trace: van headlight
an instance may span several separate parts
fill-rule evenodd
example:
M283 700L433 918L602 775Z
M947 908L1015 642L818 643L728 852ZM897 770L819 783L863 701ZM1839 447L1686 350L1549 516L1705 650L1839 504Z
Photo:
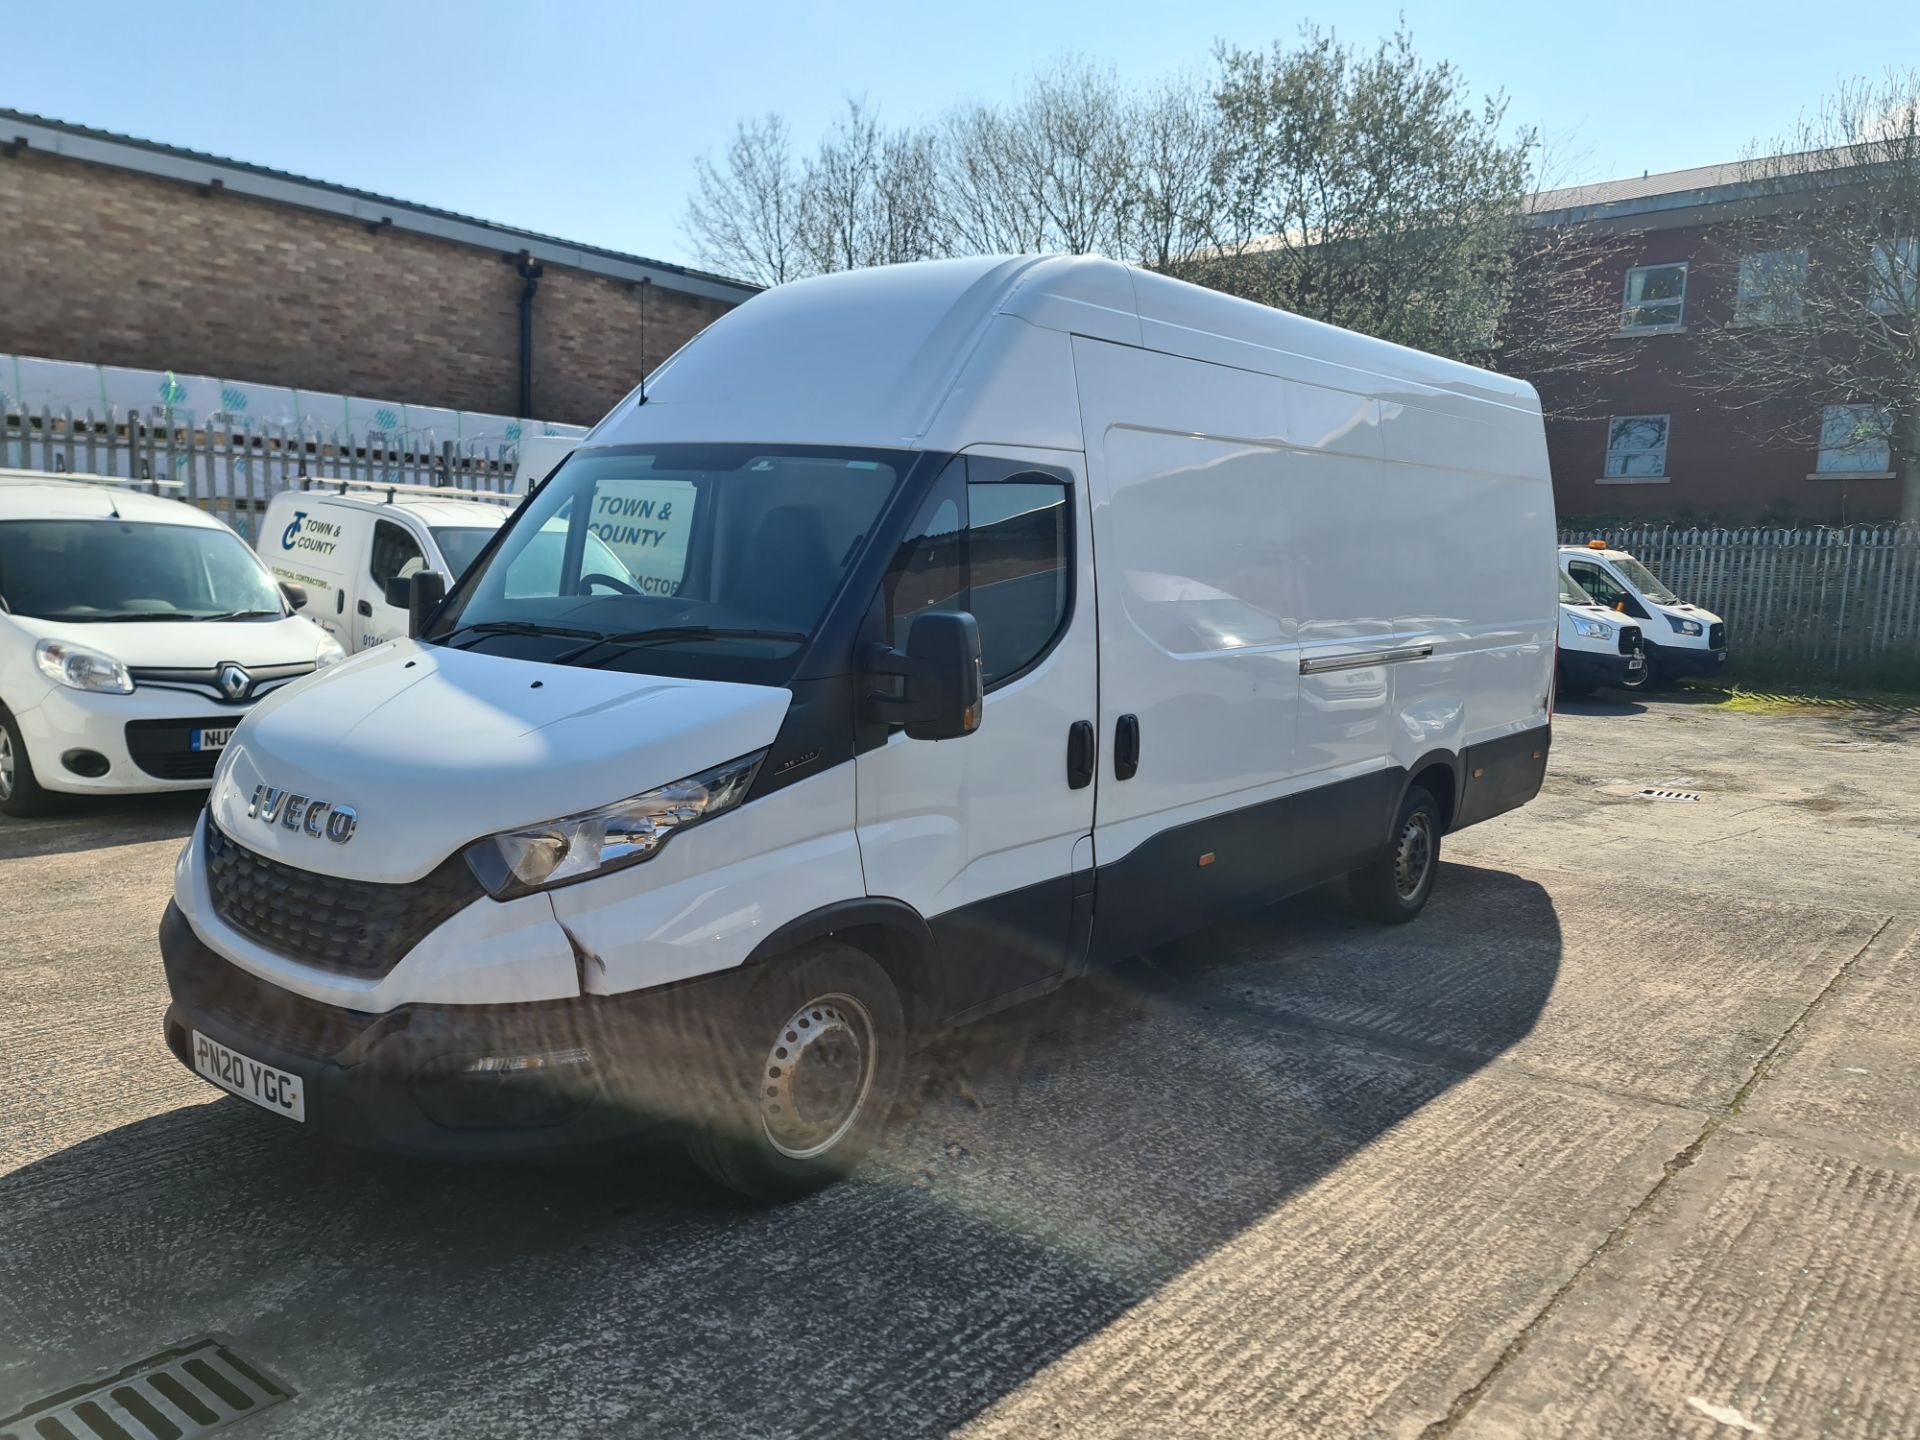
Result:
M134 688L128 669L121 661L103 652L62 641L42 640L35 646L35 661L42 673L55 682L76 690L121 694L131 693Z
M334 639L327 637L316 655L315 664L316 670L326 668L345 659L345 652L342 646Z
M1665 617L1672 630L1680 634L1691 636L1697 636L1703 633L1703 627L1700 622L1689 619L1684 619L1670 614Z
M468 846L464 856L479 882L495 899L507 899L622 868L649 859L676 832L739 805L766 754L764 750L613 804L487 837Z
M1577 616L1570 616L1575 633L1580 637L1603 640L1613 639L1614 629L1604 622Z

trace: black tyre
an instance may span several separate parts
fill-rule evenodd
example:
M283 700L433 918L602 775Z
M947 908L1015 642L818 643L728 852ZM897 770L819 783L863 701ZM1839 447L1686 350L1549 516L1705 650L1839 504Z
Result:
M1439 866L1442 819L1438 804L1423 787L1409 788L1386 845L1375 860L1349 874L1349 892L1355 908L1366 917L1382 923L1405 923L1419 914L1430 896Z
M907 1028L900 995L885 970L867 954L835 941L822 941L771 964L750 992L721 1065L725 1073L700 1130L687 1141L692 1158L711 1178L753 1199L775 1203L811 1193L849 1174L882 1132L898 1095L907 1049Z
M0 812L13 817L24 818L46 814L54 805L53 797L37 782L25 744L16 723L10 713L0 709Z
M1659 660L1653 652L1649 651L1645 654L1643 666L1637 673L1631 673L1620 681L1616 688L1630 692L1656 691L1665 687L1666 681Z

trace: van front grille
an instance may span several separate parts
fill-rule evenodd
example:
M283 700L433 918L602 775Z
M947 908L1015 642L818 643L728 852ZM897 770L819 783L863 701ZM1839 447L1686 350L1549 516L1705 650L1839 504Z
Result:
M210 780L221 753L219 749L193 749L194 733L207 729L229 730L238 723L238 713L209 718L176 720L170 719L129 721L125 727L125 737L130 756L142 771L161 779L174 780Z
M209 815L205 823L207 876L214 911L229 925L278 954L336 973L359 977L383 977L433 929L484 894L462 857L456 854L420 880L399 885L343 879L287 865L251 851L223 833Z
M1726 647L1726 627L1724 623L1715 623L1709 627L1708 638L1708 644L1710 649L1718 651Z
M1620 629L1618 649L1621 654L1631 654L1639 652L1642 648L1642 632L1637 626L1623 625Z

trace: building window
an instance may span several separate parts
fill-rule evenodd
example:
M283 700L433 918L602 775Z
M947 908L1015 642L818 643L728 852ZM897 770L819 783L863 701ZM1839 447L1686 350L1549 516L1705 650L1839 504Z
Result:
M1834 405L1823 408L1816 473L1884 473L1890 466L1889 414L1883 409L1864 405Z
M1809 252L1804 248L1746 255L1741 258L1733 322L1740 325L1775 325L1795 322L1802 318Z
M1605 473L1609 477L1639 476L1658 477L1666 475L1666 457L1670 416L1665 415L1613 416L1610 421Z
M1675 330L1683 325L1687 266L1685 262L1632 268L1627 271L1620 330L1627 333L1645 333Z
M1877 314L1910 314L1920 307L1920 237L1907 237L1895 241L1878 243L1872 247L1868 287L1868 307Z

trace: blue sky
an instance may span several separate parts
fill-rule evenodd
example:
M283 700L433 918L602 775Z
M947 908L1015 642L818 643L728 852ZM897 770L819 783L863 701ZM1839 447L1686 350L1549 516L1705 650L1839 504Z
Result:
M681 223L694 155L723 146L737 117L779 111L803 141L819 132L848 93L863 95L891 122L930 119L962 99L1007 96L1034 65L1066 53L1084 54L1141 83L1178 68L1204 69L1215 41L1258 46L1336 14L1342 36L1371 42L1404 14L1423 55L1454 60L1478 90L1505 89L1514 119L1537 126L1551 142L1561 180L1569 183L1737 158L1749 142L1783 133L1840 78L1920 58L1920 9L1906 0L1863 0L1839 9L1756 0L1739 3L1556 5L1357 0L1313 12L1242 0L1197 4L970 0L965 3L663 4L390 0L279 7L95 0L83 10L40 2L3 8L0 105L247 160L664 260L691 260Z

